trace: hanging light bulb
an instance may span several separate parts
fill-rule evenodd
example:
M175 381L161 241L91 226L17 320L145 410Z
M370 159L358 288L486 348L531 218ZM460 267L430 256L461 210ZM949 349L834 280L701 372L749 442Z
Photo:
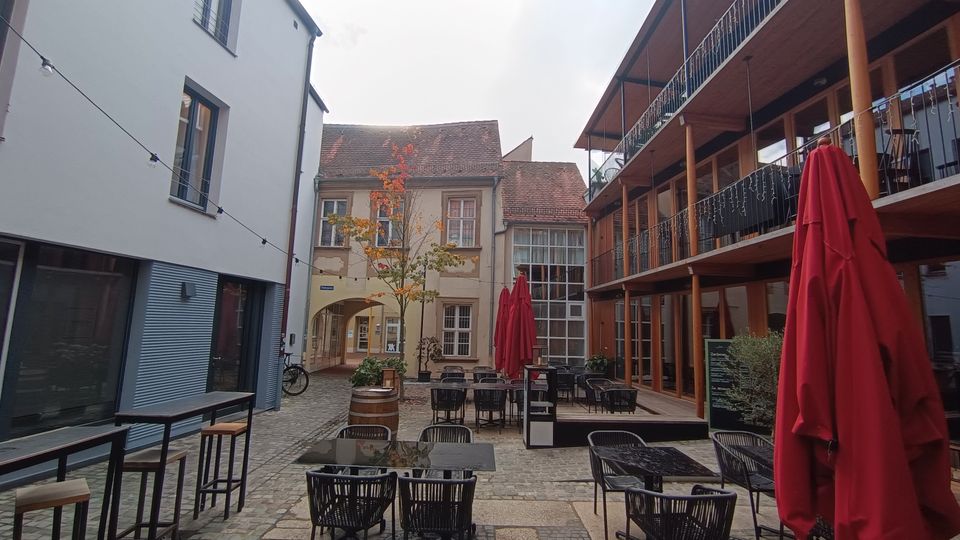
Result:
M41 57L42 62L40 69L41 74L47 77L53 76L55 68L52 63L45 57Z

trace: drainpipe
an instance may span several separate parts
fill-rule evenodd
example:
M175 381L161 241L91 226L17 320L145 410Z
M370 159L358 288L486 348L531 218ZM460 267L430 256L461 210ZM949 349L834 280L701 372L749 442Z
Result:
M314 42L317 36L312 35L307 48L307 57L304 74L304 80L300 116L300 124L298 138L298 144L294 169L293 190L291 205L287 249L287 256L280 330L281 330L280 348L278 355L285 352L285 341L288 318L290 291L294 252L301 170L305 140L307 106L309 98L310 80Z
M314 243L317 236L316 226L317 226L317 210L319 202L319 178L314 178L314 209L311 221L311 234L310 232L311 244L310 257L311 265L313 259L312 254ZM306 338L311 321L310 312L312 294L308 293L304 309L304 323L301 335L303 338L301 341L302 345L301 350L306 353ZM308 267L308 272L310 272L310 279L308 279L308 288L312 280L312 268ZM301 364L306 362L301 357Z
M496 256L496 243L497 227L496 223L497 193L497 188L501 179L500 175L494 178L494 183L492 191L491 218L491 277L490 290L492 306L498 306L496 291L496 269L497 265ZM488 341L488 354L493 354L493 333L495 325L494 310L492 307L489 314L489 323L490 337Z

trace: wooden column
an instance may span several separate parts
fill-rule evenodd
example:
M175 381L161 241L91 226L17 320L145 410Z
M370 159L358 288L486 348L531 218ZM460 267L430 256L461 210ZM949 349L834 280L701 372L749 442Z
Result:
M693 344L692 349L692 357L694 372L694 392L697 414L701 418L705 418L705 375L704 344L702 332L702 299L699 275L693 274L691 280L691 305L692 333Z
M621 178L621 212L622 216L621 225L622 249L623 277L630 276L630 258L628 246L630 238L629 235L629 211L628 188L625 182Z
M631 293L629 289L624 289L624 327L623 331L624 339L624 380L628 387L632 386L633 355L632 344L632 325L631 302Z
M689 246L688 252L690 257L694 256L698 254L698 224L696 218L697 186L696 185L696 165L693 126L688 123L685 126L686 150L686 177L688 224Z
M855 118L854 122L860 175L869 197L875 200L879 195L879 181L874 117L871 111L872 107L868 55L860 0L844 0L846 31L846 37L852 101Z

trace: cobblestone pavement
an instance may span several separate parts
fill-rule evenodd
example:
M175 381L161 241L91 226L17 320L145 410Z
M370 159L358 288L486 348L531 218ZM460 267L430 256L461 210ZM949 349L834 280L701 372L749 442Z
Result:
M181 523L182 537L196 540L246 538L291 539L310 538L309 514L305 496L304 466L294 462L313 440L330 437L345 422L350 396L348 372L329 370L312 374L310 388L301 396L284 399L281 411L268 411L257 415L254 421L247 498L243 511L223 521L221 503L202 512L198 520L192 520L193 494L199 438L194 434L177 441L171 446L189 451ZM474 516L479 539L548 539L565 540L598 539L603 537L602 509L599 516L593 514L593 493L586 448L526 450L514 425L501 430L487 427L476 433L477 441L495 444L497 472L479 472ZM407 384L405 401L401 405L401 420L398 438L414 440L431 419L428 391L422 386ZM86 477L93 493L90 510L88 536L95 537L106 465L98 464L69 472L68 478ZM121 529L133 522L139 479L128 473L123 480L120 522ZM49 538L53 512L41 511L26 514L24 539ZM710 469L716 470L716 461L708 441L670 442ZM750 510L745 493L740 490L734 530L742 538L753 537ZM0 538L11 537L13 518L13 491L0 492ZM608 495L610 534L624 525L622 496ZM162 508L165 517L173 507L174 471L168 471ZM777 520L773 499L764 498L761 509L764 522L771 524ZM665 492L689 492L690 483L667 483ZM65 535L72 517L71 509L64 509ZM468 404L467 425L472 426L473 408Z

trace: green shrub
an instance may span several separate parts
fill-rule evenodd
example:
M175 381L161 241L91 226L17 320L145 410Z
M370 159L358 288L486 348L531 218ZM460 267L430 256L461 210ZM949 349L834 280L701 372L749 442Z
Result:
M772 332L766 336L748 335L735 336L728 351L731 364L731 387L727 395L728 400L732 407L740 413L746 423L772 430L776 414L777 391L783 336L780 332Z
M365 357L361 363L350 377L350 382L354 387L363 386L378 386L382 384L382 372L384 368L395 368L398 377L402 379L406 369L406 365L404 361L401 357L389 357L385 358L369 357Z

